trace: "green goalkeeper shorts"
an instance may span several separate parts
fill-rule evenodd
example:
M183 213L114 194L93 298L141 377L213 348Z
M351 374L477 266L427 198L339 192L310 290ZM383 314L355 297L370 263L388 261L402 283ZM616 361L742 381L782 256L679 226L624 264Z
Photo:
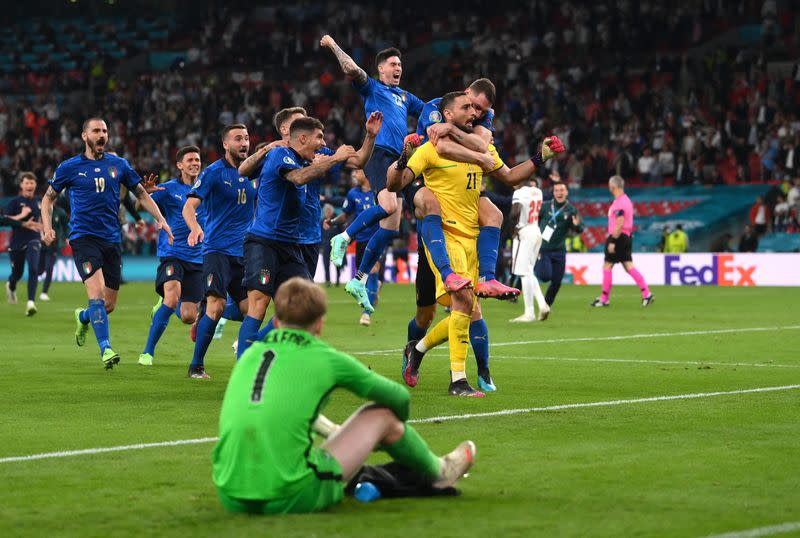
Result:
M221 490L217 491L223 506L230 512L260 514L308 513L321 511L340 502L344 494L344 484L342 480L342 470L338 461L321 448L312 448L309 457L309 463L316 467L316 472L304 479L298 492L291 496L283 498L264 500L237 499L229 496Z

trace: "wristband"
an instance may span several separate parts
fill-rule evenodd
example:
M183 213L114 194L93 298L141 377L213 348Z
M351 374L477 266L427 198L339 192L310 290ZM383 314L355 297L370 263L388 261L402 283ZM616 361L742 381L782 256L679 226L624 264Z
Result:
M541 167L544 163L544 159L543 159L541 151L537 151L530 159L530 160L537 168Z

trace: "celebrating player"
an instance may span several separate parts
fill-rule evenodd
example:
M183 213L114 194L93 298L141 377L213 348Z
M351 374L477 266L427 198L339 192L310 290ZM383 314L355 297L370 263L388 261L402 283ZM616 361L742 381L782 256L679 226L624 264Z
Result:
M443 121L439 106L442 98L436 98L426 103L417 123L417 134L421 144L429 138L439 155L446 159L480 165L485 171L494 168L494 161L486 150L492 141L494 112L492 108L496 94L495 85L488 79L482 78L475 81L464 91L469 97L477 114L472 133L466 133ZM479 218L480 230L477 243L479 261L480 279L475 285L477 297L511 299L521 293L518 289L506 286L496 280L495 275L503 214L488 198L482 195L479 204ZM446 288L457 289L468 284L469 280L453 273L444 243L440 208L435 196L421 182L418 186L416 181L404 191L407 203L412 203L416 211L422 215L422 222L418 226L425 244L430 246L431 257L438 270L445 278Z
M546 303L537 279L534 275L534 267L542 242L542 236L539 226L539 215L543 201L542 191L536 186L531 186L530 181L525 181L513 193L511 213L509 219L514 225L512 248L512 273L521 277L524 306L524 314L511 320L513 322L531 322L537 320L534 309L534 297L539 309L539 320L545 320L549 314L549 307Z
M176 156L176 165L180 173L179 177L166 182L153 191L151 196L163 213L173 232L175 240L171 245L163 231L159 235L157 254L160 260L155 283L156 291L163 299L153 311L151 326L145 348L139 358L138 363L145 366L152 366L156 346L167 326L172 315L177 312L180 319L187 325L196 322L199 304L203 296L203 280L202 251L200 245L190 246L187 241L190 231L183 218L182 211L188 194L200 173L201 166L200 149L195 146L186 146L178 150ZM201 227L205 226L205 218L202 205L196 218Z
M380 447L399 463L424 476L437 488L451 487L472 465L476 452L474 442L464 441L442 459L436 456L408 421L410 396L402 386L375 373L353 358L335 350L318 339L323 327L327 296L319 286L300 278L293 278L284 283L275 296L276 328L265 341L253 344L234 368L225 393L220 416L220 436L213 452L213 480L223 505L230 511L265 514L313 512L323 510L339 502L343 496L344 484L358 472L373 450ZM339 386L374 402L359 409L319 447L311 446L310 431L319 429L319 414L331 391Z
M329 226L343 224L349 216L355 215L356 218L362 213L375 205L375 197L368 180L363 170L353 170L352 177L355 185L348 193L343 205L343 211L340 215L333 219L326 220L323 224ZM356 266L359 266L370 239L377 229L377 223L361 231L353 238L356 244ZM370 305L375 309L380 283L379 275L380 261L371 270L366 284ZM367 326L371 325L371 312L364 309L359 321L361 325ZM330 263L327 259L323 263Z
M380 221L380 226L369 242L354 279L345 286L346 291L352 295L365 310L372 311L366 287L369 273L393 239L399 235L399 225L402 212L402 198L386 189L386 169L399 158L407 131L408 116L418 117L424 104L420 99L399 87L402 71L400 51L394 48L385 49L377 54L376 59L379 80L371 79L336 43L329 35L324 35L319 44L330 49L335 55L344 73L353 80L354 85L364 99L365 115L369 116L373 111L380 111L383 115L385 124L377 138L375 151L364 169L379 204L361 213L345 231L332 239L331 261L337 266L342 266L348 244L360 231Z
M238 167L247 156L250 142L246 126L241 124L225 126L222 132L222 141L225 152L224 156L207 167L200 175L188 193L182 212L183 218L190 230L187 241L190 248L202 242L203 266L203 277L205 286L206 308L198 323L194 352L188 373L189 377L197 379L210 378L204 368L204 358L212 339L218 321L224 314L227 319L240 319L247 311L247 293L242 283L244 275L243 250L244 235L252 222L256 190L252 182L239 174ZM201 227L196 216L202 203L206 219L205 228ZM226 311L226 298L229 294L233 301Z
M617 175L610 177L608 184L610 193L615 197L608 211L608 235L605 246L605 257L603 267L603 277L602 294L590 305L594 307L609 307L609 297L612 285L612 269L614 264L622 263L624 269L634 280L641 290L642 296L642 307L647 307L653 302L654 297L640 272L634 266L632 260L632 238L634 215L634 208L630 199L624 192L624 179Z
M412 182L419 174L423 174L426 186L436 195L441 207L445 242L454 272L468 276L473 282L478 280L477 237L479 231L478 206L484 172L478 165L448 160L438 155L433 145L429 142L422 145L406 163L406 150L388 175L388 188L395 192ZM427 350L449 340L451 369L450 394L460 396L485 396L470 386L466 378L465 367L470 322L472 318L475 300L472 287L464 287L456 291L448 291L439 272L434 269L436 278L436 295L440 303L452 305L450 316L439 323L421 340L413 345L407 345L404 355L404 379L411 387L417 384L421 360ZM439 109L445 121L467 133L471 132L476 112L466 92L452 92L442 98ZM510 185L516 184L532 175L537 167L531 159L509 170L501 160L491 145L490 150L497 167L490 172L494 177ZM557 140L546 139L536 160L540 162L554 156L550 143L564 149Z
M542 205L539 217L539 224L542 234L542 245L534 271L537 278L550 284L545 294L545 300L547 304L551 308L559 291L566 267L566 250L565 239L570 231L580 234L583 229L578 211L568 200L568 189L566 184L559 182L553 186L553 199Z
M118 214L121 184L127 187L155 219L157 227L165 231L169 241L173 240L171 229L154 202L140 183L141 179L126 159L104 152L108 134L106 122L100 118L93 117L84 122L81 135L85 145L84 152L61 163L56 170L43 200L41 213L44 243L51 245L56 238L52 223L52 208L59 194L64 188L68 189L71 211L69 238L75 264L87 290L88 308L75 310L76 328L75 337L78 346L84 346L90 322L94 331L106 369L110 369L119 362L120 356L111 348L109 332L108 314L115 309L121 276L121 238Z
M302 227L305 223L307 185L320 179L335 165L347 162L354 166L363 162L362 156L350 146L341 145L333 155L321 155L317 153L325 144L322 123L317 119L305 116L296 119L290 123L288 147L276 147L267 154L259 180L258 197L255 218L245 239L245 268L244 283L247 288L248 312L240 328L237 353L239 357L256 340L260 326L270 301L279 287L290 278L297 276L311 278L299 243L303 235ZM313 226L319 227L317 214ZM380 129L380 117L377 122Z
M18 217L24 207L28 208L24 220L37 224L34 228L18 228L13 230L9 247L9 256L12 270L6 285L7 300L11 304L16 304L16 286L23 274L26 262L28 266L28 273L26 315L31 317L38 312L35 303L36 290L38 285L38 272L41 247L41 238L38 230L41 220L41 201L35 194L37 183L35 174L29 172L25 172L20 175L19 195L11 199L5 209L6 215Z

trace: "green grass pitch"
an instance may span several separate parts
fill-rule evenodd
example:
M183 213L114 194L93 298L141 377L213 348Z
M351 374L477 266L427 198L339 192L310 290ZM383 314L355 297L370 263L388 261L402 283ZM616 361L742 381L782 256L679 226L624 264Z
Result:
M74 346L72 310L86 302L81 285L56 284L34 318L24 317L24 305L1 305L0 457L0 536L463 536L659 536L696 537L800 521L800 388L800 337L800 289L683 287L654 289L657 299L651 308L641 309L636 288L615 287L610 309L588 308L598 289L565 286L548 321L524 325L507 323L521 312L521 304L483 303L490 329L492 371L500 391L478 400L447 397L447 349L433 351L425 360L419 386L412 390L412 417L454 417L416 425L435 451L444 453L465 438L478 445L478 462L461 484L461 498L384 500L365 505L349 499L326 513L306 516L252 517L224 513L210 479L211 442L18 461L7 458L42 453L215 437L221 398L234 360L231 348L240 324L229 323L222 340L213 341L206 362L211 381L185 378L193 348L186 328L173 317L150 369L135 364L146 338L154 295L151 284L125 284L110 322L112 342L123 361L111 373L104 370L91 332L85 349ZM341 288L332 288L324 339L399 382L400 352L414 306L411 286L386 286L371 328L358 326L359 311ZM359 404L352 396L337 391L325 414L340 421ZM476 367L470 354L467 373L474 383ZM741 392L765 387L783 387L769 392ZM567 405L630 400L613 405ZM657 399L694 394L692 398Z

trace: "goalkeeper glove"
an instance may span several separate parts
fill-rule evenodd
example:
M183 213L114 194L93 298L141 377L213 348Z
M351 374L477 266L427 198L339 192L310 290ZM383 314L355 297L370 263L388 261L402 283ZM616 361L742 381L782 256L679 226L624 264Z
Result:
M537 168L542 166L544 162L552 158L557 154L565 152L565 148L563 144L557 136L545 138L542 144L541 148L531 159L531 160Z

